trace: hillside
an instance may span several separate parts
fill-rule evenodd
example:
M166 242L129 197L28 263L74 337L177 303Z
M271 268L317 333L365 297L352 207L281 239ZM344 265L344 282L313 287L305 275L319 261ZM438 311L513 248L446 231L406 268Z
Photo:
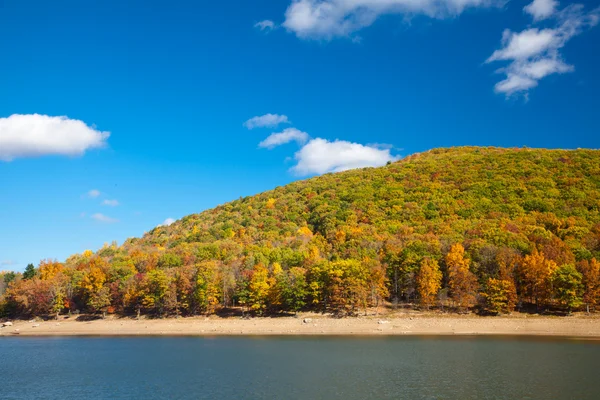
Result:
M242 305L257 313L272 313L310 308L344 314L387 301L419 303L422 307L449 306L460 310L477 304L490 313L507 312L519 305L570 310L586 305L593 307L600 299L600 204L600 150L554 150L463 147L433 150L410 156L384 167L354 170L303 180L254 196L242 198L201 213L190 215L168 226L157 227L138 239L129 239L121 246L107 246L97 252L71 256L66 262L44 261L25 278L17 274L10 284L3 301L5 313L28 315L73 311L170 314L212 313L223 307Z

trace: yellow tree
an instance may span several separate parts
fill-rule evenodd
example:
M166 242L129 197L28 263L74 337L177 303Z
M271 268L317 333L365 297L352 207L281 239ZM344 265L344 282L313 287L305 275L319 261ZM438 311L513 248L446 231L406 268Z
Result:
M92 260L90 269L85 274L79 284L80 287L83 291L87 306L93 311L103 311L104 314L106 310L111 304L111 298L109 288L104 286L107 280L107 275L102 267L102 263L98 260Z
M248 288L249 288L249 301L251 309L256 310L260 315L264 312L266 308L271 286L270 283L268 268L262 263L258 263L254 265Z
M286 280L286 272L284 272L280 263L274 262L271 267L271 273L268 279L269 286L270 290L268 296L268 302L272 307L279 308L283 305L283 293L281 285L279 283Z
M64 268L63 264L53 260L47 259L49 260L42 260L39 265L38 270L39 275L41 280L50 280L54 278L58 273L62 272Z
M433 304L434 304L436 296L441 288L442 274L439 267L438 262L434 259L427 257L421 261L420 268L416 278L417 288L420 298L420 303L424 306L428 308Z
M446 262L448 269L449 287L452 297L459 308L468 308L470 304L474 301L475 296L478 286L476 276L469 270L470 261L465 256L465 251L463 246L457 243L452 246L449 252L446 256Z
M215 308L219 303L222 294L217 262L213 261L202 261L198 266L196 278L196 284L194 292L194 301L196 305L200 310L210 314L214 312Z
M552 276L558 267L555 262L546 258L543 253L538 252L538 250L534 248L533 252L525 257L518 271L523 291L537 307L541 304L548 304L552 295Z

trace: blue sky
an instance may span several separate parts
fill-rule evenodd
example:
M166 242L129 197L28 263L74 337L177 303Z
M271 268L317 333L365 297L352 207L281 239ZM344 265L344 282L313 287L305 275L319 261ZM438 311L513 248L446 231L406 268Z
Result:
M43 258L65 259L68 255L140 235L169 218L176 218L313 175L365 165L380 165L389 160L432 148L463 145L525 146L557 148L599 148L600 70L600 0L577 3L551 0L520 1L468 0L309 0L213 2L165 1L47 1L0 0L0 194L0 269L22 270L29 261L36 264Z

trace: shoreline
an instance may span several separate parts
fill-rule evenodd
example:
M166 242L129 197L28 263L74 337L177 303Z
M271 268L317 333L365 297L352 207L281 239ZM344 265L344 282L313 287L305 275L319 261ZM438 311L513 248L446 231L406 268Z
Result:
M335 318L312 314L304 314L297 317L257 317L248 319L211 317L195 317L152 319L136 319L112 317L90 321L78 321L73 317L66 319L42 321L11 321L13 325L0 328L0 337L85 336L302 336L445 336L537 336L592 339L600 339L600 316L549 317L545 316L505 316L499 317L428 315L414 316L406 315Z

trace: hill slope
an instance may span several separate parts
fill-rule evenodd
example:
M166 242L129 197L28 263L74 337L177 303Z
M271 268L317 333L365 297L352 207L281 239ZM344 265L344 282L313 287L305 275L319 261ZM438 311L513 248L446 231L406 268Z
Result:
M462 307L472 306L478 296L485 308L494 313L513 308L517 300L543 306L578 307L583 301L592 306L599 300L598 263L594 260L600 257L600 150L548 150L463 147L431 150L383 167L348 171L296 182L255 196L240 199L198 214L190 215L167 227L157 227L139 239L130 239L121 247L112 246L70 257L65 263L45 262L38 268L36 277L14 282L5 297L7 310L27 314L74 309L168 313L214 312L217 307L243 304L260 313L316 307L344 313L382 300L407 301L418 300L425 305L441 303ZM27 294L33 286L48 293L38 308Z

